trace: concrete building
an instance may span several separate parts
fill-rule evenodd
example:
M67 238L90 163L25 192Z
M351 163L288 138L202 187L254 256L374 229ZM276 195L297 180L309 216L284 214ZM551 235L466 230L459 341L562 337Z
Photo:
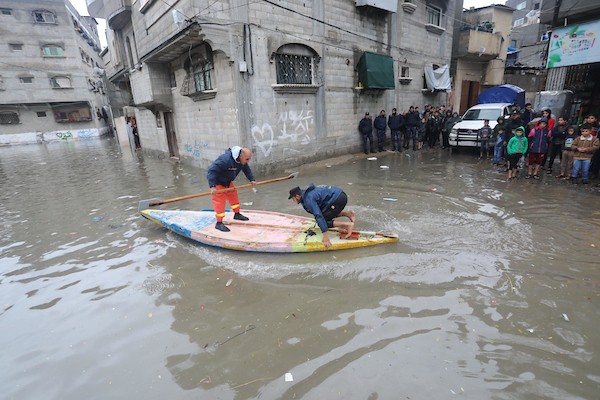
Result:
M549 37L549 25L540 23L541 7L544 0L507 0L505 5L514 9L505 74L505 82L521 87L526 91L526 101L533 103L537 92L544 90L546 74L545 69L546 55Z
M110 110L104 93L99 43L95 20L91 18L82 18L67 0L3 0L0 4L0 34L3 42L0 48L0 137L0 144L37 143L56 140L86 139L99 136L110 131L108 124Z
M508 41L512 24L512 8L497 4L484 7L465 9L462 13L455 29L455 39L453 49L453 60L452 73L454 77L454 103L462 114L470 107L477 104L477 97L481 91L504 83L504 71L507 55Z
M390 113L393 106L404 112L410 105L445 104L450 100L447 90L427 90L424 75L425 65L442 67L450 63L455 7L462 8L462 0L311 0L307 1L265 0L256 1L236 0L223 1L205 0L168 2L155 0L87 0L89 15L107 20L109 52L103 56L109 80L124 90L130 88L133 107L127 107L126 97L116 107L117 127L122 126L125 118L134 116L144 152L164 154L205 168L229 146L244 145L254 149L253 166L263 168L298 165L310 161L356 151L361 147L357 124L367 111L376 116L382 108Z
M600 33L600 4L595 0L563 0L561 1L545 1L542 6L540 22L548 24L552 27L548 48L546 90L572 90L574 97L573 108L570 116L582 117L590 113L600 113L600 48L597 43Z

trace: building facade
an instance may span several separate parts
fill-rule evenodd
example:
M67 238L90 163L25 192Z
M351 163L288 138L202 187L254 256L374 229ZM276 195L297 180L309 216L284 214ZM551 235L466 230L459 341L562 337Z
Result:
M393 107L405 112L410 105L445 104L450 97L446 90L425 89L424 67L442 67L450 63L454 18L454 8L463 4L452 0L310 0L306 1L182 0L173 3L155 0L87 0L89 15L107 19L109 52L105 56L105 66L109 80L122 89L131 91L131 103L115 105L115 114L124 118L135 117L142 149L147 152L161 153L205 168L228 147L240 144L254 150L253 165L262 167L289 166L355 151L361 146L357 124L366 111L376 116L383 108L389 113Z
M104 92L99 43L96 24L93 18L82 18L66 0L4 0L0 5L0 19L2 26L11 28L0 30L3 43L0 47L0 133L0 144L38 143L57 140L87 139L109 133L110 109Z
M580 119L590 113L600 113L600 48L598 44L598 37L600 33L600 3L594 0L563 0L559 2L545 1L542 6L541 17L541 22L548 24L552 27L548 45L546 90L572 90L574 99L570 117Z
M479 93L484 90L504 83L504 71L507 55L508 43L512 22L513 9L502 5L491 5L480 8L473 8L464 10L457 19L460 21L455 28L455 39L453 49L453 63L452 68L454 79L454 100L455 108L462 114L470 107L476 104Z

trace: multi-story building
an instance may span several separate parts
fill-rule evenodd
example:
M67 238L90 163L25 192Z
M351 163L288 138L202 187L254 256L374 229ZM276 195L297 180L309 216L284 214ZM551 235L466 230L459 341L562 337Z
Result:
M130 88L134 106L114 111L123 127L123 118L134 116L143 150L162 153L206 168L228 146L241 145L254 149L253 165L262 167L292 165L357 150L361 144L357 126L366 111L376 116L384 108L389 115L393 107L405 112L410 105L443 104L448 101L447 87L435 80L425 81L425 68L442 70L450 61L454 19L454 7L462 7L462 0L309 0L305 1L275 0L194 0L167 1L153 0L87 0L89 15L107 20L109 52L104 56L108 79L123 89Z
M541 7L543 0L507 0L505 5L514 9L505 74L505 82L521 87L526 91L526 101L533 103L536 95L539 91L544 90L545 80L545 70L546 54L549 36L549 25L540 23Z
M457 17L458 22L455 28L455 37L453 49L453 59L452 70L454 77L454 100L455 108L461 113L465 112L471 106L477 104L477 96L484 90L504 83L504 69L507 57L508 39L512 23L513 8L495 4L486 7L465 9Z
M590 113L600 114L600 82L598 78L600 74L600 49L599 45L600 27L600 3L595 0L564 0L560 1L545 1L542 5L540 22L551 25L552 29L548 46L546 90L571 90L574 94L574 105L571 116L582 117Z
M96 23L92 17L82 18L67 0L3 0L0 4L0 22L6 29L1 29L0 62L0 144L38 143L45 141L79 139L96 137L109 132L109 109L104 92L99 44Z

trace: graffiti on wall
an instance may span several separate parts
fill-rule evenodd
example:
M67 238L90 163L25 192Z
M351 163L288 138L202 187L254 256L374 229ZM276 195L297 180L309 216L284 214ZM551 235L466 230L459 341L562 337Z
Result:
M67 140L73 137L72 133L69 131L65 131L67 132L56 132L56 136L60 139L65 140Z
M195 160L199 160L201 157L202 151L203 149L208 148L209 144L206 142L199 141L195 140L193 144L184 144L184 148L186 152L190 154Z
M310 132L310 128L314 123L314 119L312 110L301 110L299 111L287 111L280 113L276 125L275 130L270 124L266 122L261 125L255 124L251 129L252 136L254 145L259 148L265 157L269 157L272 151L274 146L280 143L298 143L305 146L311 142Z
M80 130L76 131L77 138L82 139L88 139L97 136L97 133L90 129L82 129L84 130Z

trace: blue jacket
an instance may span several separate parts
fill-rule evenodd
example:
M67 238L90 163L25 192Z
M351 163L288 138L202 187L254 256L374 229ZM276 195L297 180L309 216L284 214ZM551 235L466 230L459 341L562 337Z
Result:
M387 123L385 116L380 115L376 117L374 121L374 125L375 129L385 131L387 128Z
M373 125L371 119L369 118L363 118L359 123L359 128L358 126L359 131L363 134L372 134L373 129Z
M234 160L231 149L228 149L225 153L218 157L211 165L208 170L207 176L209 185L209 187L215 187L216 185L220 185L228 187L232 181L234 181L240 171L243 171L249 181L255 181L254 177L248 164L244 165L240 164L237 160Z
M393 114L388 117L388 125L392 131L398 131L402 129L404 127L405 123L404 118L402 114L398 114L394 115Z
M342 189L332 186L326 186L322 185L318 186L311 184L301 194L302 198L300 202L305 210L314 216L321 231L325 233L328 229L327 222L323 216L323 213L329 209L342 192Z
M547 151L551 133L547 128L542 128L538 126L531 130L528 136L529 148L529 152L534 153L538 153L543 154Z
M418 113L415 111L411 112L406 113L406 126L409 127L416 127L420 126L420 122L421 120Z

